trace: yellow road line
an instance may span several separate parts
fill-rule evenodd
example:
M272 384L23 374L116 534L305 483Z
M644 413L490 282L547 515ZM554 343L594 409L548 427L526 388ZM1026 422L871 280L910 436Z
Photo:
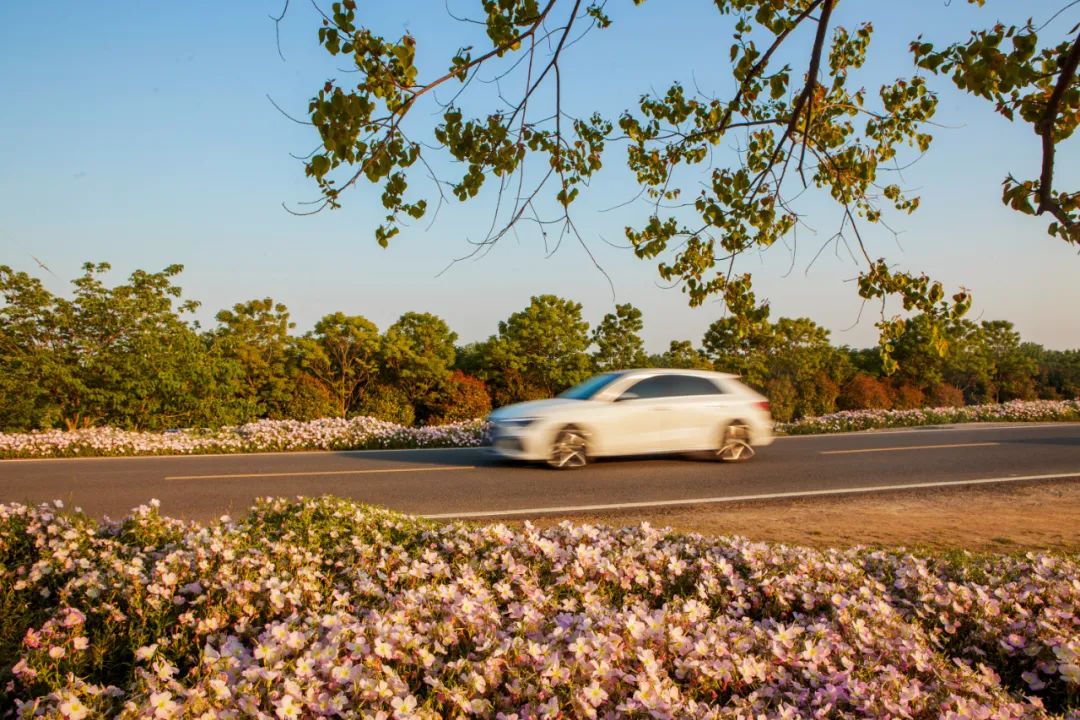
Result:
M890 447L819 451L819 454L826 455L854 454L863 453L897 451L929 449L950 448L979 447L1000 445L996 442L983 442L981 443L937 444Z
M475 469L476 466L441 466L439 467L417 467L327 471L291 472L256 473L199 475L165 476L165 480L231 479L250 478L296 477L327 476L334 476L408 472L412 473L427 472L437 472Z

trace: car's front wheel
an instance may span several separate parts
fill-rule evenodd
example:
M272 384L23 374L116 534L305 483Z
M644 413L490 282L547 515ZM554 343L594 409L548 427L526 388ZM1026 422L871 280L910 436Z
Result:
M586 438L582 432L573 426L567 426L560 430L555 437L547 463L552 468L562 470L576 468L585 466L588 462Z
M722 432L720 445L716 453L718 458L726 462L740 462L747 461L755 455L755 451L750 442L750 431L748 425L742 421L734 421L726 426Z

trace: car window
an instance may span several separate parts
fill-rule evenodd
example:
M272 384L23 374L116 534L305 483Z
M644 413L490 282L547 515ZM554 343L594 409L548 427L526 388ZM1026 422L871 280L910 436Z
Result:
M618 399L647 399L655 397L685 397L697 395L719 395L724 394L724 390L711 380L690 375L659 375L636 382L624 391Z
M669 376L660 375L643 379L634 384L621 394L619 400L634 399L650 399L669 396L669 384L667 380Z
M558 397L571 399L586 400L590 399L606 387L612 382L622 375L616 371L595 376L559 394Z
M717 385L705 378L683 375L659 375L644 379L634 384L624 392L620 399L644 399L721 394L721 390Z
M722 390L713 382L706 378L693 376L678 375L680 376L671 376L672 386L672 395L679 396L713 395L722 393Z

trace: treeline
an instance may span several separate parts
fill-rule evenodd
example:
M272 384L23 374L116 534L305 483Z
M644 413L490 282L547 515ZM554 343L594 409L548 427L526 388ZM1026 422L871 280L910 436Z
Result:
M1080 351L1052 351L1022 340L1009 322L960 322L944 337L933 337L922 318L912 318L895 351L901 370L885 378L876 351L832 346L828 331L807 319L763 319L750 331L737 332L732 320L721 319L711 325L698 348L690 340L673 341L665 353L648 355L641 340L642 312L630 305L619 305L593 329L583 320L581 304L544 294L499 324L497 333L485 341L458 346L457 336L439 316L409 311L382 332L365 317L338 312L323 317L308 334L296 335L286 307L268 298L249 300L217 313L215 328L203 329L188 318L199 304L185 298L175 280L183 267L174 264L159 272L134 271L125 283L110 287L103 280L108 264L86 264L70 298L52 295L37 278L0 265L0 429L5 431L102 425L146 429L220 426L258 419L369 415L405 424L435 424L483 416L494 405L550 396L600 370L630 367L714 368L737 373L771 398L775 418L785 420L841 409L907 407L1080 396Z

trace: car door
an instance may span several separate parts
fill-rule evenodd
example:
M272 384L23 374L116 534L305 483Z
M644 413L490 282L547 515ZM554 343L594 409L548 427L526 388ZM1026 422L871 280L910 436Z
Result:
M668 375L655 375L643 378L622 391L614 400L610 412L606 414L603 431L606 447L611 454L638 454L656 452L664 449L664 436L671 418L671 383Z
M730 396L723 391L719 385L706 377L695 375L676 375L669 382L668 422L658 441L668 451L702 450L716 447L719 440L719 429L729 413Z

